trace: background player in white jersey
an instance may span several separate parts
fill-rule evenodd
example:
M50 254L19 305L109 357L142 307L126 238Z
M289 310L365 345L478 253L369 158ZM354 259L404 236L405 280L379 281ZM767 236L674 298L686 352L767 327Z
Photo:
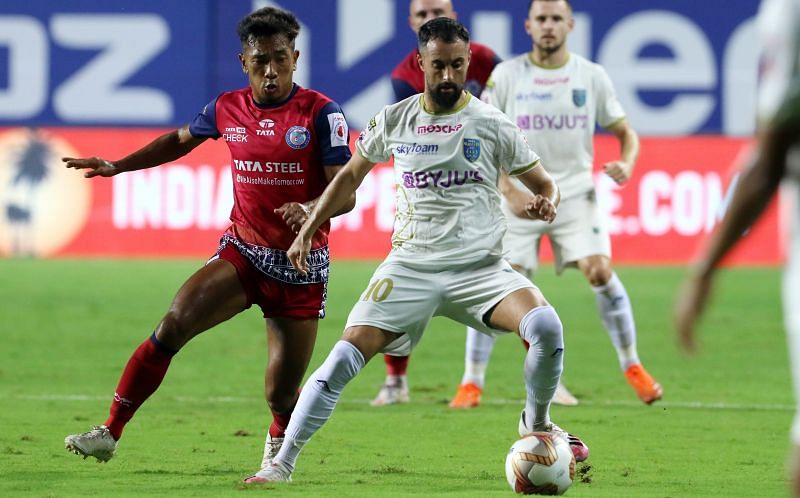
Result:
M541 236L547 234L552 247L558 274L566 267L577 267L584 275L594 291L600 316L616 350L620 366L628 382L642 401L649 404L661 398L662 388L641 365L636 346L636 334L632 308L624 286L611 267L610 239L596 202L592 173L593 153L592 139L596 121L619 139L622 159L602 165L606 174L619 184L625 183L631 176L639 149L638 137L626 120L609 78L603 68L568 50L567 38L574 25L570 3L565 0L531 0L524 27L532 39L532 51L500 64L495 68L483 94L484 100L498 107L524 130L533 148L540 154L561 190L562 200L558 219L552 225L522 218L523 208L530 194L520 189L521 184L503 179L500 186L504 196L503 208L510 224L504 243L510 262L515 269L530 276L536 270ZM451 407L468 408L478 405L493 342L477 339L477 331L469 330L467 340L466 369L457 393L451 403Z
M386 370L386 378L377 395L371 402L371 406L381 406L408 402L410 398L407 377L407 371L410 358L405 356L384 355ZM424 75L417 61L417 51L416 45L392 71L391 78L395 96L394 102L398 102L408 97L424 91ZM464 89L479 97L492 70L501 59L487 46L471 41L470 46L471 58ZM409 26L416 36L421 26L431 19L443 17L458 19L452 0L409 0ZM554 401L558 401L558 391Z
M689 352L695 351L695 324L706 306L717 267L725 255L761 214L773 196L783 178L788 178L787 187L795 204L789 212L793 213L791 239L783 281L783 302L785 323L787 330L793 382L797 406L791 434L793 453L790 463L793 496L800 497L800 219L797 202L800 191L800 170L797 163L796 147L800 141L800 28L800 0L764 0L759 11L758 24L763 43L763 70L759 99L759 149L755 159L741 174L730 205L721 222L678 297L676 308L676 324L681 345Z
M588 449L579 439L562 431L549 420L549 406L563 367L563 333L559 317L536 287L512 269L502 256L503 219L497 187L501 169L520 178L533 194L525 208L527 216L552 223L559 199L558 188L542 167L519 129L498 110L471 96L463 87L470 58L468 31L457 21L441 17L424 24L419 32L419 62L425 74L425 92L384 108L361 133L354 156L325 191L292 245L289 258L298 270L305 270L311 235L336 210L342 196L354 191L375 163L384 162L393 156L397 184L397 210L391 251L352 310L342 339L304 386L286 432L286 438L271 467L259 471L249 482L289 481L301 448L331 415L344 387L377 352L408 354L419 341L432 316L443 315L492 335L513 330L532 344L523 363L527 396L520 431L543 430L568 440L579 462L588 456Z

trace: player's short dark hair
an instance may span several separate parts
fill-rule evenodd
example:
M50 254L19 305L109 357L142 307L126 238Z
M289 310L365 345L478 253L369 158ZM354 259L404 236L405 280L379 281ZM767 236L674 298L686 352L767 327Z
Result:
M430 20L421 26L418 33L418 42L420 51L426 47L427 43L432 40L437 39L447 43L452 43L458 40L462 40L465 44L469 45L470 39L468 30L460 23L456 20L444 17L441 17Z
M300 31L300 25L293 13L288 11L272 7L264 7L253 12L240 21L237 27L237 33L243 46L245 46L252 38L256 39L276 35L282 35L286 36L289 42L293 44Z
M534 2L538 0L535 0L530 0L529 3L527 12L530 12L530 10ZM572 6L569 0L563 0L568 6L571 12L572 9ZM558 0L539 0L540 1L560 1Z

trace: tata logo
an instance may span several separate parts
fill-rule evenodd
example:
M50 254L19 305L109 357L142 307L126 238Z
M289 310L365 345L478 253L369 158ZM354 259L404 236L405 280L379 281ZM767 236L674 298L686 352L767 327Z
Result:
M417 126L416 131L417 135L434 134L452 134L457 132L463 128L463 125L459 123L454 125L444 124L446 125L433 124L423 125Z
M260 129L257 129L256 132L257 136L275 136L275 132L272 128L275 126L275 122L270 119L264 119L258 122Z

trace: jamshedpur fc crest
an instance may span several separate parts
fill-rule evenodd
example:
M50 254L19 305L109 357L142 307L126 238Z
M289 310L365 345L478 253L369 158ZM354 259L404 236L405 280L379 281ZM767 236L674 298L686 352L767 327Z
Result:
M572 101L576 107L581 107L585 105L586 101L586 89L572 89Z
M465 138L463 140L463 151L464 155L469 162L474 162L480 157L481 147L479 139Z

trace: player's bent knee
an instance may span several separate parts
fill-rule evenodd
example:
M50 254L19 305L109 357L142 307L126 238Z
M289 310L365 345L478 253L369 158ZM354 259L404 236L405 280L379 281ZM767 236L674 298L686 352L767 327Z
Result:
M563 348L563 325L555 309L551 306L542 306L533 309L527 313L520 323L520 336L532 345L537 344L541 344L551 349Z
M348 341L340 340L335 345L324 362L312 375L306 385L321 392L339 393L350 380L355 377L365 364L364 357L358 349Z
M188 340L186 329L182 326L181 321L172 309L163 317L156 330L156 338L163 344L176 350L181 348Z
M586 277L590 284L596 287L606 285L610 280L613 274L613 271L608 260L605 258L593 261L587 266L583 270Z

